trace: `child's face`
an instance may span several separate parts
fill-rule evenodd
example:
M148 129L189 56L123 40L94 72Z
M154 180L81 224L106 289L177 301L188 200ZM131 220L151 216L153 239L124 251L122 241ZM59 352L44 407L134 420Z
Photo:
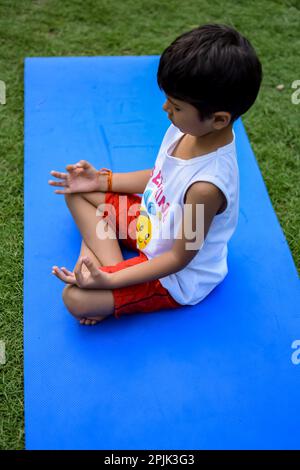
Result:
M213 117L200 122L198 114L198 110L191 104L171 97L166 95L167 99L163 106L163 110L167 112L169 118L173 123L177 127L184 133L196 136L201 136L213 131L217 130L228 125L228 118L230 122L230 114L221 112L215 113Z

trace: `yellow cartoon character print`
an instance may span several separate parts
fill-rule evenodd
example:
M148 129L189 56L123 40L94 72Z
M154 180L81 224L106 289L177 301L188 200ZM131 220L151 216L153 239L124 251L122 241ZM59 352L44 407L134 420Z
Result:
M137 220L136 231L137 246L141 250L145 248L149 243L152 237L152 224L150 219L149 214L157 215L161 219L161 213L156 212L155 204L149 201L149 198L152 192L151 190L147 190L143 196L146 208L141 206L140 210L140 214Z
M138 248L141 250L145 248L150 241L151 240L152 232L152 228L151 221L145 209L141 207L140 212L140 214L137 221L136 231L137 241Z

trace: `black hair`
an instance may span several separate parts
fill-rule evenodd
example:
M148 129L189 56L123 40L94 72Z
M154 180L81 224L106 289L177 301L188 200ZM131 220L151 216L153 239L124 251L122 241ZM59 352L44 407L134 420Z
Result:
M163 52L160 58L157 74L157 81L159 88L172 98L187 102L196 107L201 121L211 117L214 112L221 111L231 112L231 123L248 110L256 100L262 79L262 66L251 43L235 29L229 26L221 24L204 24L177 37Z

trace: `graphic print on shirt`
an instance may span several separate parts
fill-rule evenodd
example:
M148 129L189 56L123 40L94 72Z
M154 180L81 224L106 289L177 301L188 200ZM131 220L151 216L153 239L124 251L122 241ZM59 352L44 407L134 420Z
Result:
M166 200L166 196L164 195L163 184L163 179L161 171L155 172L156 167L154 167L148 186L143 195L142 204L140 210L140 214L137 220L136 232L137 246L140 250L144 249L149 243L154 233L158 238L161 231L161 225L165 220L170 204Z
M139 216L137 220L136 231L137 231L136 236L137 241L137 245L140 250L144 249L150 241L152 237L152 225L151 220L148 214L153 214L154 216L158 215L159 218L161 214L157 214L155 204L149 200L152 192L151 190L146 190L143 196L144 203L146 207L141 206Z

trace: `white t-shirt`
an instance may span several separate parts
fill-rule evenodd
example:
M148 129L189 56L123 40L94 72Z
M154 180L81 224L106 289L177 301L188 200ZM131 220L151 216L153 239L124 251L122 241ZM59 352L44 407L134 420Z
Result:
M167 130L158 153L152 173L142 197L140 213L137 223L137 246L150 260L171 249L181 223L178 213L183 210L184 198L186 192L190 185L197 181L207 181L212 183L222 191L227 201L227 207L222 213L214 216L208 232L200 249L188 265L178 272L159 279L161 283L176 301L183 305L194 305L202 300L224 279L228 272L227 261L227 244L237 226L239 209L239 171L237 162L235 140L235 132L232 142L208 154L186 160L172 156L172 152L180 138L185 134L172 124Z

